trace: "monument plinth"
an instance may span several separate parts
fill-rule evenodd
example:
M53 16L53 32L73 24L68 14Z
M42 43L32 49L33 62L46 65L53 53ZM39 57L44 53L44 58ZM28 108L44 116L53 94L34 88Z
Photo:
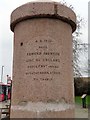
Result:
M61 4L54 2L34 2L32 3L30 2L19 7L11 13L11 29L14 33L14 48L13 77L11 105L11 110L10 117L13 118L73 118L74 116L74 94L73 79L72 56L72 32L74 32L76 28L76 17L73 11L67 7Z

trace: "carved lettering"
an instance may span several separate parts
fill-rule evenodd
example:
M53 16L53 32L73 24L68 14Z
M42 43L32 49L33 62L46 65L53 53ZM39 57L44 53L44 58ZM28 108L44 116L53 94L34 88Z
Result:
M54 44L55 45L58 45L58 43L56 44L56 40L55 42L54 40L49 38L50 39L46 39L44 38L40 39L36 38L35 40L32 40L32 43L27 43L28 48L27 46L26 57L26 71L25 75L29 77L29 76L33 79L31 80L40 81L52 81L54 76L59 76L60 74L60 52L57 52L61 50L58 50L57 46L55 47ZM57 49L54 49L53 48L54 45L54 48L55 48Z

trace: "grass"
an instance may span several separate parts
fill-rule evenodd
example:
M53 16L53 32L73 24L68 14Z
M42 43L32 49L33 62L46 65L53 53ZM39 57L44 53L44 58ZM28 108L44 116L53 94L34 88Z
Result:
M75 99L75 103L79 105L82 105L82 101L81 96L76 96ZM90 96L89 94L86 98L86 105L89 106L90 106Z

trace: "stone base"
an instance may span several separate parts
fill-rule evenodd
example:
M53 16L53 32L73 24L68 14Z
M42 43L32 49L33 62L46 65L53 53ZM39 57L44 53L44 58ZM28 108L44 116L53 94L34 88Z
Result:
M10 118L74 118L74 106L69 104L61 103L44 103L40 102L36 103L28 102L30 103L23 103L19 105L15 106L12 106L11 109L11 113Z

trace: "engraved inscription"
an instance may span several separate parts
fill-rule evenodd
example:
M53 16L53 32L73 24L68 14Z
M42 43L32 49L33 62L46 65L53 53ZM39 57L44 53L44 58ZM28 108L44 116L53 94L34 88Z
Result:
M58 44L54 39L47 37L48 38L44 37L37 37L33 39L32 42L28 42L27 44L26 51L26 74L25 72L26 77L30 77L32 80L36 81L40 80L41 81L50 81L55 80L53 79L57 76L60 76L60 68L61 70L60 61L61 54L60 51L60 46L58 46Z

